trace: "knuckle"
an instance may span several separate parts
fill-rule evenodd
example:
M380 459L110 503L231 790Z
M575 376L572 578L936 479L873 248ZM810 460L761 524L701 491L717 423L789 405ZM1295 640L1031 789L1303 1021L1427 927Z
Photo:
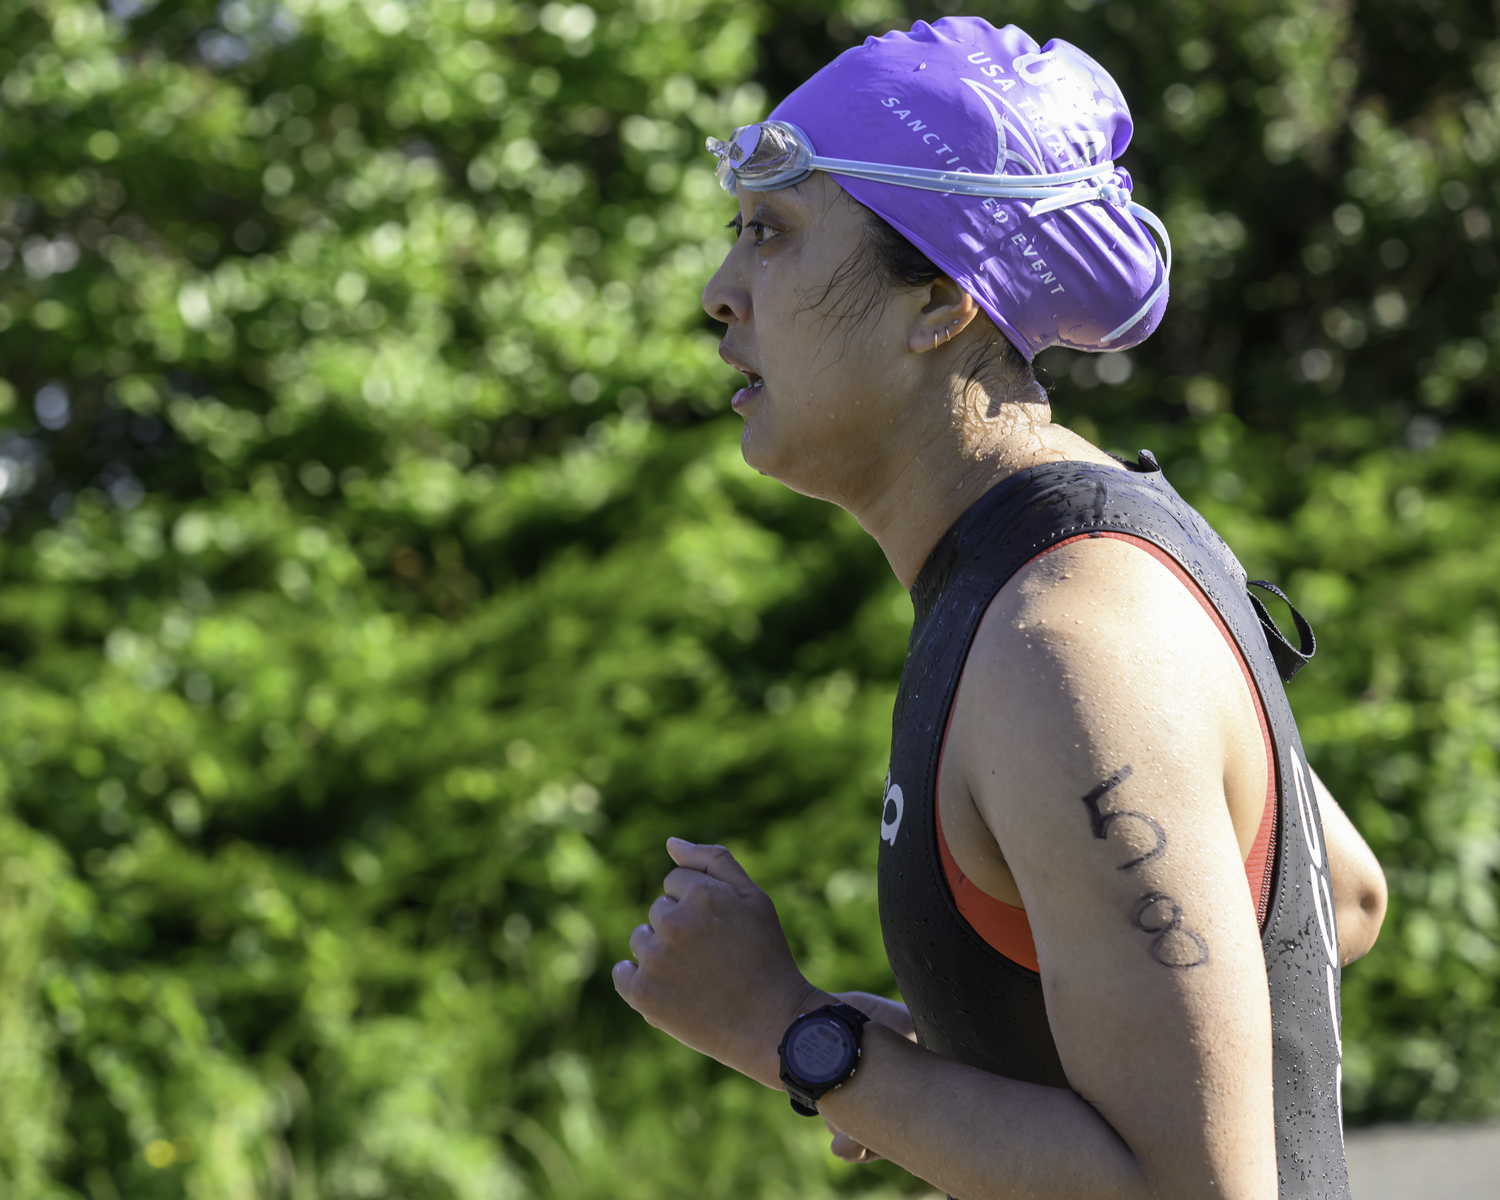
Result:
M658 936L648 947L643 948L643 956L641 960L643 966L649 966L654 971L658 973L668 968L669 958L675 947L671 939Z

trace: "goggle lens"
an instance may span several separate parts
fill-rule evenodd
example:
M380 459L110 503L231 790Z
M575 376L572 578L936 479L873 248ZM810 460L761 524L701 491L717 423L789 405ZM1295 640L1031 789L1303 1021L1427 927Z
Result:
M727 142L712 138L707 139L706 148L719 159L715 174L724 190L734 192L737 181L754 190L771 190L768 185L781 186L800 181L810 170L811 152L792 132L774 123L762 123L737 128Z

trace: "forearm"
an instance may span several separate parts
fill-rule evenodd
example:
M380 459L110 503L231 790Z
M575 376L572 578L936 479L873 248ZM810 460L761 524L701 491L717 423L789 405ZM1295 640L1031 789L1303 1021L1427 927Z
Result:
M1262 1081L1254 1023L1241 1020L1210 992L1166 994L1145 1018L1111 1036L1106 1018L1135 994L1128 988L1101 1002L1079 982L1065 977L1056 1001L1063 1027L1085 1030L1075 1038L1075 1063L1089 1081L1084 1094L1004 1078L942 1058L880 1023L889 1012L864 1027L864 1051L853 1078L818 1101L820 1110L848 1141L891 1159L931 1183L967 1200L1196 1200L1263 1200L1276 1194L1269 1090ZM780 1087L777 1044L795 1018L837 1000L811 986L797 970L770 901L723 847L705 847L672 839L667 848L678 865L630 941L637 960L617 962L612 976L623 997L654 1026L771 1088ZM1111 980L1130 979L1136 992L1158 978L1119 952L1095 956ZM1225 939L1220 955L1229 993L1238 996L1234 945ZM1246 942L1255 972L1263 971L1258 945ZM1240 880L1230 838L1227 875ZM1183 1019L1162 1022L1170 1009Z
M839 1130L933 1185L965 1200L1136 1198L1153 1194L1145 1171L1125 1143L1088 1103L1071 1090L1018 1082L942 1059L881 1025L865 1026L863 1052L855 1079L821 1098L818 1108Z

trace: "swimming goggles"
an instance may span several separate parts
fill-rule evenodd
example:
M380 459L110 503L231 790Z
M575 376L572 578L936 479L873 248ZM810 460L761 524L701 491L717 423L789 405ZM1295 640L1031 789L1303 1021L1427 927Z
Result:
M772 191L800 183L819 170L889 185L953 194L1035 201L1028 212L1032 218L1076 204L1100 200L1128 211L1154 232L1163 246L1163 278L1140 309L1120 327L1098 341L1106 346L1146 316L1166 289L1172 265L1172 248L1166 229L1155 213L1131 200L1130 192L1113 181L1115 165L1112 159L1060 172L1019 175L982 175L824 157L816 154L806 133L789 122L769 121L737 128L727 141L708 137L705 148L719 159L714 172L724 190L733 194L739 186L750 192Z

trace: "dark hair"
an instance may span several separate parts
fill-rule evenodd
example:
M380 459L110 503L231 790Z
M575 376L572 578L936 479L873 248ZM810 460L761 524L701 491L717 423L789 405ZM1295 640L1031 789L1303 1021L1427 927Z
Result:
M871 209L865 207L866 218L865 235L866 265L871 275L887 288L926 286L947 274L920 249ZM967 367L970 383L992 380L1001 384L1005 391L1013 395L1036 383L1034 371L1009 339L996 330L997 335L977 348Z
M925 286L944 276L945 272L931 261L929 257L874 211L867 208L866 245L871 264L886 285L892 287L916 287Z

